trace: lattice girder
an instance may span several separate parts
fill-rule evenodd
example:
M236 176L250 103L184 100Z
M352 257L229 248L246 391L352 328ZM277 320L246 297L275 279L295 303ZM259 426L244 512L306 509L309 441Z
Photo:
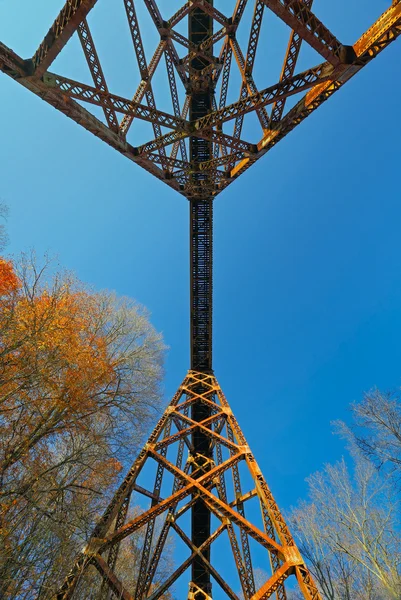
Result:
M245 599L262 600L276 595L279 600L286 600L285 582L291 575L306 600L316 600L320 598L311 576L296 546L295 542L223 393L215 376L190 370L116 494L57 596L58 600L73 598L77 583L89 568L94 567L99 573L98 582L102 598L109 598L111 593L128 600L157 599L181 577L196 559L200 559L214 580L229 599L238 600L238 591L241 586ZM141 565L135 585L128 588L119 577L118 548L124 540L144 526L146 532L142 552ZM184 516L201 497L218 524L203 543L197 548L187 531ZM167 538L170 533L177 535L190 553L175 570L155 587L154 579ZM226 537L227 552L231 550L237 576L230 581L222 577L214 565L213 543L222 537ZM261 587L256 589L250 539L266 549L266 564L261 566L270 573ZM156 462L155 480L151 490L137 483L149 462ZM126 498L133 498L138 504L138 497L150 500L150 504L130 519ZM198 431L208 438L208 454L204 455L194 452L193 441ZM198 405L204 405L210 415L202 421L194 421L189 415L189 410ZM208 596L196 581L189 581L189 598L201 599ZM250 489L243 489L244 483L239 466L245 467L248 473L247 486L252 482ZM163 489L162 482L166 472L174 476ZM158 536L154 535L157 518L163 520ZM256 503L246 517L245 507L254 499ZM209 560L206 550L210 550L213 560ZM255 505L259 516L255 520Z
M146 57L140 21L136 13L134 0L121 0L125 7L128 27L133 39L132 51L138 63L139 79L131 101L107 86L107 74L102 67L90 29L91 10L101 5L102 0L68 0L32 58L24 60L4 45L0 43L0 69L15 80L103 140L156 177L188 198L215 197L285 136L401 34L401 3L396 0L355 44L343 44L312 11L312 0L255 0L254 15L250 24L247 46L241 48L236 35L250 1L242 0L221 3L198 0L187 2L172 16L162 14L155 0L144 0L158 40L153 53ZM290 32L290 40L284 56L281 75L277 84L266 86L267 81L255 81L253 69L259 50L268 57L268 38L263 35L262 18L268 12L273 13L286 24ZM79 82L51 72L52 63L64 49L73 35L79 35L93 82ZM208 35L196 44L181 32L183 21L197 10L208 17L212 25ZM211 110L202 118L191 118L191 97L201 89L209 89L213 96ZM303 72L295 72L302 43L311 46L326 61ZM171 95L171 111L157 110L158 95L166 93L153 85L156 73L165 68ZM136 141L131 126L135 118L151 123L154 137L146 143ZM257 112L260 129L260 139L239 139L251 112ZM195 140L213 144L212 155L205 158L192 156L188 147ZM238 101L226 105L228 88L233 77L233 53L237 71ZM91 105L100 106L105 114L104 122L90 113ZM285 114L287 99L295 94L302 98ZM213 47L219 44L221 49L215 55ZM166 151L171 143L172 148L169 156Z

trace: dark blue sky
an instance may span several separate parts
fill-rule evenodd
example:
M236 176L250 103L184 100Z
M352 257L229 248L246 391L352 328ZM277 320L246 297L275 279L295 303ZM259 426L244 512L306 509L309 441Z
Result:
M401 293L401 214L399 184L401 123L399 118L401 42L397 41L215 201L214 370L280 505L287 507L305 493L304 477L343 454L342 443L331 434L330 420L348 417L348 405L373 386L392 388L400 385ZM134 298L149 308L155 328L162 330L168 347L165 384L166 395L172 395L189 366L188 202L8 78L0 76L1 183L0 197L9 207L10 254L34 247L40 257L46 251L58 256L60 263L97 289L107 288ZM26 0L0 1L0 39L25 57L31 55L63 2L30 3ZM316 12L345 43L352 43L391 2L357 0L326 3L316 0ZM102 52L117 94L131 95L135 86L128 81L126 65L110 56L126 43L119 37L120 12L113 22L111 0L103 0L110 13L99 13L96 32L99 39L110 20L109 49ZM71 68L78 47L74 40L52 69L79 79L86 64ZM259 78L263 83L263 68L270 69L265 59L256 66ZM177 3L160 2L162 9Z

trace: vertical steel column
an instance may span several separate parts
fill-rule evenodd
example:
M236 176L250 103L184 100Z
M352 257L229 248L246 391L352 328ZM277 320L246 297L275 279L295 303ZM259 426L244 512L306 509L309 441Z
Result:
M190 160L193 166L192 182L195 193L190 200L190 261L191 309L191 369L200 372L210 373L212 369L212 267L213 201L210 195L204 191L208 186L207 175L197 172L196 163L212 159L212 143L192 136L190 140ZM190 63L190 105L189 114L191 122L212 112L213 88L210 74L204 75L200 72L210 64L207 55L213 56L213 49L209 48L202 56L196 54ZM192 541L197 548L209 538L211 530L211 514L204 501L199 499L194 504L192 510ZM193 46L197 46L213 34L213 18L197 6L189 14L189 40ZM209 437L197 430L193 435L192 440L195 463L194 470L198 467L198 475L211 468L208 459L212 456ZM210 575L201 558L196 556L192 565L192 581L195 586L195 600L201 600L211 595L211 586ZM210 408L198 401L192 408L192 420L199 422L210 416ZM204 555L210 562L210 547L204 551ZM201 384L196 392L203 393ZM199 472L199 464L205 465ZM209 4L213 4L213 0L209 0Z
M191 369L200 372L212 373L212 285L213 219L213 199L195 199L190 201L190 256L191 310Z

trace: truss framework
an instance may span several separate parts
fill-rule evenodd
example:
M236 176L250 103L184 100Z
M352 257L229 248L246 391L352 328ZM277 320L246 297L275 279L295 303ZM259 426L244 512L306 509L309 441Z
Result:
M246 49L242 51L236 35L249 0L226 3L232 7L232 12L223 13L206 0L189 0L170 18L161 14L155 0L143 0L152 19L159 42L152 57L147 61L134 0L123 0L141 79L132 99L122 97L109 90L88 23L90 12L100 0L68 0L32 58L24 60L4 45L0 43L0 69L18 82L106 142L125 156L188 198L215 197L339 89L401 34L401 3L396 0L354 45L345 45L312 13L312 0L256 0ZM254 66L260 43L262 18L270 10L289 27L290 37L279 81L274 85L257 87L253 74ZM74 33L79 36L94 85L69 79L48 70ZM172 102L172 112L158 111L152 82L156 71L166 66ZM192 18L196 11L209 19L208 34L198 39L187 37L177 30L183 20ZM135 118L152 123L154 139L136 145L126 139ZM308 44L322 56L323 63L296 74L296 66L302 43ZM248 141L240 138L248 113L256 112L261 132L260 140ZM191 112L195 94L203 90L210 95L210 108L204 116L194 116ZM233 56L237 65L241 81L237 101L227 105L227 93L233 68ZM192 156L188 147L197 141L211 146L211 156ZM104 123L89 112L91 105L101 107L105 116ZM299 100L286 114L286 100L293 95L301 96ZM221 47L218 57L212 51L218 43ZM179 102L184 93L189 101Z
M91 569L99 574L99 599L154 600L161 597L187 569L191 568L189 600L209 600L212 595L212 578L230 600L238 600L234 585L240 586L245 600L260 600L274 596L279 600L286 600L285 581L292 575L306 600L320 600L320 596L212 371L212 299L213 199L321 105L401 34L401 0L396 0L356 43L346 46L312 13L312 0L255 0L247 45L242 49L236 34L250 0L232 1L232 13L223 14L211 0L189 0L166 21L155 0L143 0L156 32L157 42L153 54L147 59L135 0L122 0L139 72L138 85L131 98L122 97L109 88L90 27L90 11L102 0L68 0L32 58L24 59L0 42L0 70L190 200L191 370L110 504L58 594L58 600L71 599ZM289 40L278 83L257 85L254 66L262 36L262 19L270 10L289 28ZM76 81L49 70L72 36L77 34L88 66L91 83ZM145 528L144 544L136 584L129 589L119 575L119 550L122 542L141 527ZM190 553L183 563L155 589L155 575L169 533L173 531ZM239 579L233 586L215 570L210 549L226 535ZM265 547L272 571L264 584L257 590L252 559L252 543ZM171 111L161 111L154 74L164 68L171 98ZM320 63L298 73L296 67L302 44L309 44L322 58ZM154 135L149 141L135 144L135 119L150 123ZM151 500L150 508L133 518L129 511L133 492ZM153 491L139 484L137 480L150 461L156 469ZM254 112L256 116L261 138L247 141L247 119ZM244 465L254 484L244 493L240 471ZM232 75L237 68L237 101L229 103ZM258 503L259 525L254 522L255 510L245 513L252 501ZM169 474L173 482L165 495L163 484ZM101 110L103 121L89 111L94 106ZM190 531L185 531L184 520L190 512ZM188 21L188 35L182 35L183 19ZM298 101L286 111L291 95ZM157 519L164 521L159 534L156 525ZM185 462L184 449L190 452Z
M84 583L87 570L97 571L101 598L117 597L126 600L142 599L157 600L172 586L191 565L198 561L230 600L239 600L237 591L241 588L245 598L253 600L264 600L276 594L277 600L287 600L284 583L291 576L306 600L319 600L320 596L281 513L223 393L214 375L190 370L185 378L96 528L86 547L80 555L57 596L58 600L68 600ZM137 584L128 589L119 576L118 550L121 543L140 528L146 529ZM173 532L187 549L187 556L172 574L155 586L154 577L168 537ZM185 516L199 501L200 497L214 518L213 526L206 539L198 546L186 531ZM231 580L222 577L210 561L210 549L220 537L225 537L231 550L234 575ZM265 548L270 570L265 582L258 588L255 584L251 547L251 540ZM191 579L188 598L198 600L212 597L211 585L206 591L197 579ZM150 501L150 505L134 517L129 516L129 502L134 493ZM153 489L147 489L137 483L149 462L154 463L156 470ZM195 420L188 415L195 406L203 406L206 411L203 419ZM203 453L195 451L196 439L201 434L207 441ZM241 470L243 466L248 473L248 480L252 482L250 488L243 488ZM172 475L167 494L163 496L163 482L168 473ZM161 521L157 536L155 524L158 517Z

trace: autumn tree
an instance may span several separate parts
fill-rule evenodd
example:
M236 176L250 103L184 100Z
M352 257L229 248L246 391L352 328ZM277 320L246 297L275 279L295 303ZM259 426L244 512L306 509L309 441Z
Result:
M51 265L47 262L39 268L31 255L14 264L3 258L0 262L0 598L49 598L65 574L77 549L82 546L118 482L123 461L136 451L149 425L149 420L159 408L163 350L162 340L150 324L146 311L131 301L106 292L94 293L70 275L57 273L49 280Z

